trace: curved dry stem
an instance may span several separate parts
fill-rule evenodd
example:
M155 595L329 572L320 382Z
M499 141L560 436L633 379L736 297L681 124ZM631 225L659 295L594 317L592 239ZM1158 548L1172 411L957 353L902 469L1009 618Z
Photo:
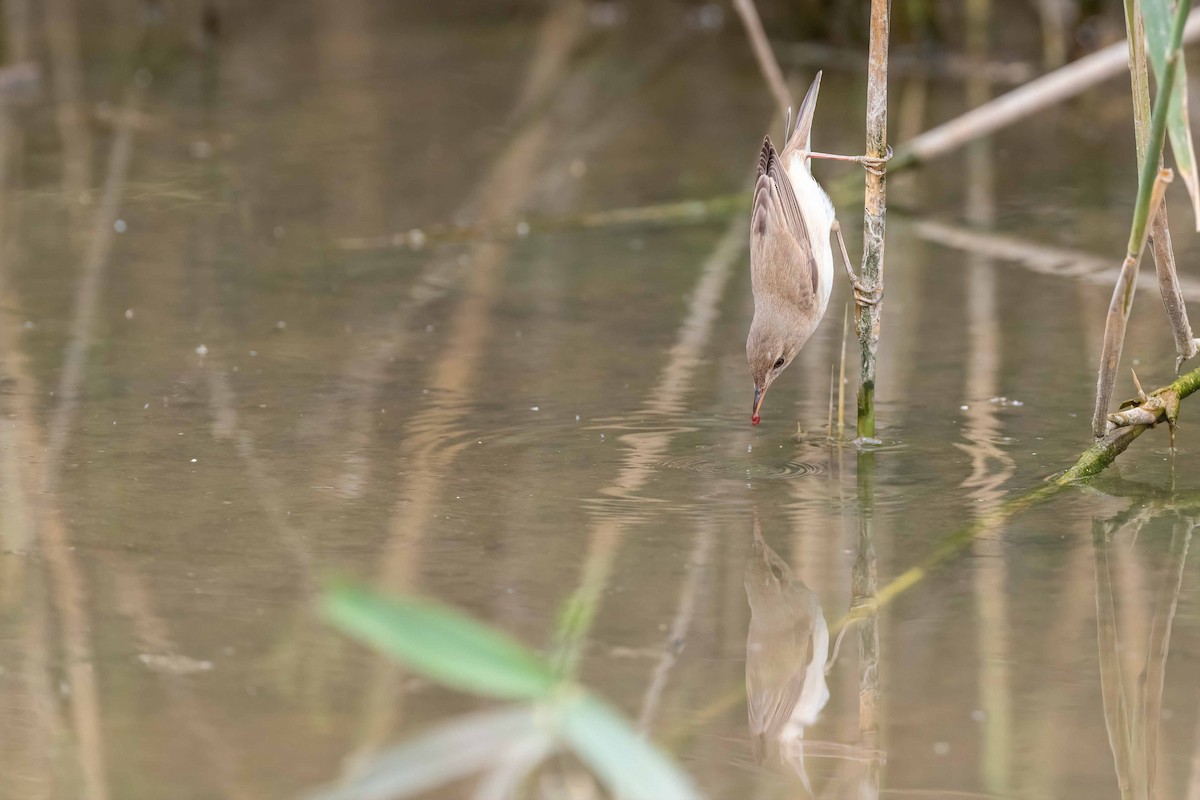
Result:
M785 115L794 105L779 65L763 28L759 14L752 0L734 0L734 6L744 24L761 71L773 94L781 112Z

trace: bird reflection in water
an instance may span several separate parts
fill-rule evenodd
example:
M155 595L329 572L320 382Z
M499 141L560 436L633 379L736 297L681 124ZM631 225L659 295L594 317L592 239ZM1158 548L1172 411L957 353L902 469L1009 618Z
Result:
M747 641L746 682L749 727L756 760L761 764L775 763L789 765L800 778L806 791L812 792L804 764L804 731L814 723L830 697L826 681L829 631L816 594L794 575L788 564L768 546L762 536L758 518L755 514L752 553L745 572L745 586L751 612Z

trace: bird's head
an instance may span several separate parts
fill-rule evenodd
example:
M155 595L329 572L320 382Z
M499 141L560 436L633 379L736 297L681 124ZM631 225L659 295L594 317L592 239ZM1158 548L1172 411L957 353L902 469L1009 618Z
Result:
M754 387L754 395L752 411L752 423L756 425L760 422L760 408L767 391L775 379L792 361L804 343L802 339L788 333L788 326L774 323L773 318L756 314L747 341L747 356Z

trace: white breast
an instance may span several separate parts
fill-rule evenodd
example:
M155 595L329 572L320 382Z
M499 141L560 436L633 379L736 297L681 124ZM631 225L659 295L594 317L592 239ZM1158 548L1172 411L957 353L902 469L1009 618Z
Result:
M826 311L833 284L833 260L830 237L835 211L829 196L811 175L807 159L793 154L787 167L787 172L807 226L809 238L817 261L818 273L818 289L817 296L821 315Z

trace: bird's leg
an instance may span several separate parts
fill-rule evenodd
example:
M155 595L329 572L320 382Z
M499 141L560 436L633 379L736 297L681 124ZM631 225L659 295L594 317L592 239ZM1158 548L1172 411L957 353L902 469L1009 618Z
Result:
M878 606L877 599L873 596L858 599L852 602L849 613L836 638L825 668L825 674L828 675L833 669L839 655L842 639L851 626L868 618L870 614L878 612Z
M882 175L884 167L894 154L889 145L883 158L863 155L857 155L853 156L836 154L831 154L804 150L803 155L811 158L849 162L860 164L869 172L876 175Z
M844 266L852 284L856 301L859 305L866 306L877 305L882 298L882 287L872 290L863 283L853 271L851 266L839 221L834 219L831 229L837 238Z

